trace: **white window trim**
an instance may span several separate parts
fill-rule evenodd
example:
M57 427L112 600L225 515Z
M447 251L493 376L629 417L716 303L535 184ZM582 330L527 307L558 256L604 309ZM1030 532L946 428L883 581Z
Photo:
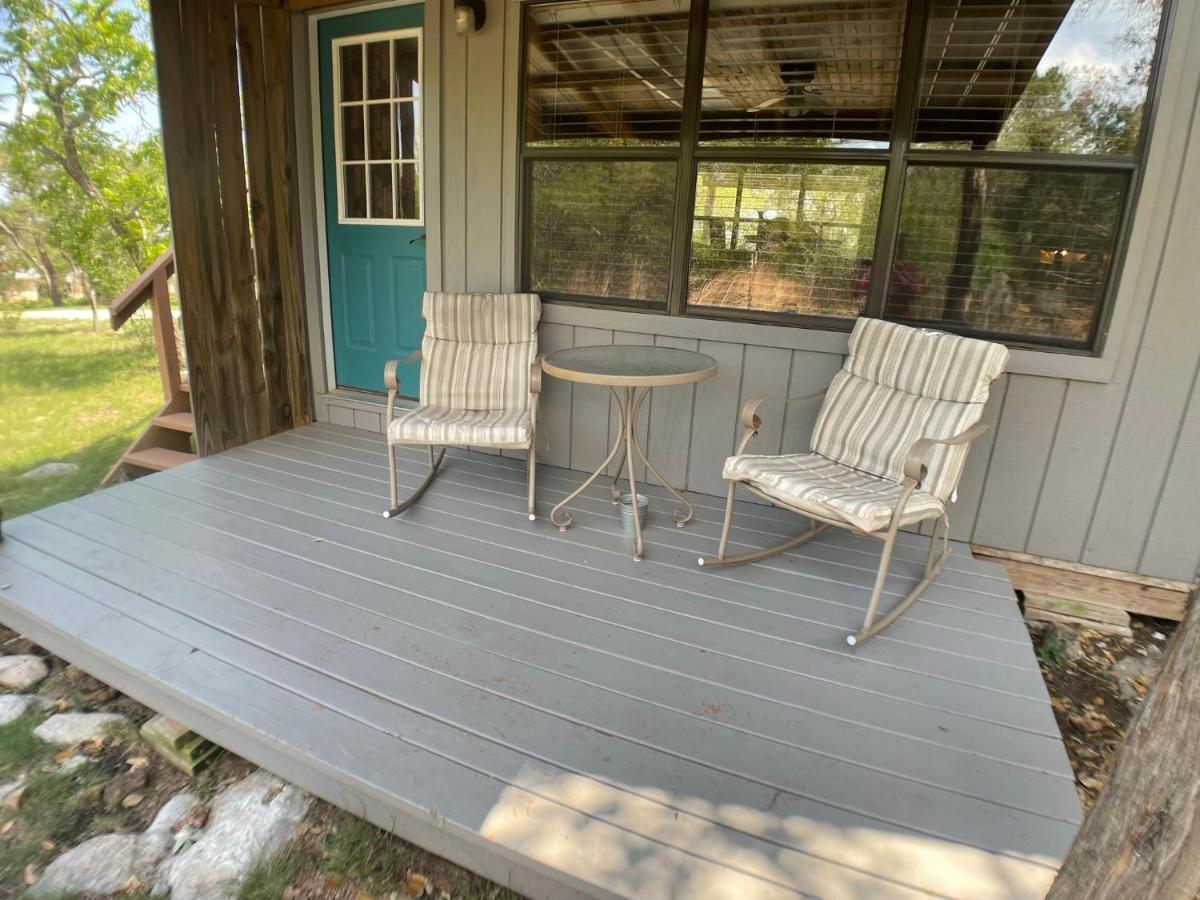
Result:
M330 63L332 78L332 127L334 138L334 158L338 224L424 227L426 211L423 165L424 148L422 139L424 112L424 28L414 27L334 38L331 42ZM366 207L370 211L370 159L347 161L343 156L341 111L344 106L361 106L364 110L364 133L368 129L368 118L365 114L366 107L375 104L394 104L399 102L410 102L414 108L414 144L416 155L414 159L391 158L374 164L386 163L393 167L393 210L398 200L397 185L400 164L415 164L420 215L415 218L379 218L349 217L345 215L344 174L345 165L361 165L365 171ZM394 40L414 37L417 42L417 70L420 77L417 94L411 98L390 97L367 100L366 44L387 41L389 50L389 95L394 89ZM340 48L350 45L362 45L363 85L363 99L359 101L341 101L341 81ZM364 157L369 156L367 135L364 134ZM395 152L395 127L390 137Z

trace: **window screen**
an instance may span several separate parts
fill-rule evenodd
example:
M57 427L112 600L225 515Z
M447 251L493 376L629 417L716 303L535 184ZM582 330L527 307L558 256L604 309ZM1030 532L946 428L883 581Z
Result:
M531 289L662 303L667 296L676 166L674 162L603 161L585 162L546 160L533 164L530 198L531 248L530 270Z
M834 3L823 0L790 0L786 2L732 0L711 0L707 22L703 95L700 118L700 139L705 142L746 143L768 142L806 146L862 145L885 146L889 143L900 63L905 6L903 0L856 0Z
M679 141L688 27L688 4L655 0L618 0L614 2L558 3L531 9L526 24L526 139L535 144L592 144L613 145Z
M851 317L860 314L865 301L877 224L884 171L882 166L860 166L715 163L701 163L696 188L688 298L689 304L782 313Z

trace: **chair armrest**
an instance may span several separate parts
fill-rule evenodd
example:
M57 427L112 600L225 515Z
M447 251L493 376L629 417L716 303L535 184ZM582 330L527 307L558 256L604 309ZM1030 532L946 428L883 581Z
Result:
M988 426L982 423L977 423L970 428L953 437L941 439L925 437L917 439L910 448L904 462L903 471L905 478L913 480L919 485L927 475L926 462L935 445L958 445L971 442L987 431Z
M402 364L410 364L420 362L422 358L422 350L418 348L403 360L393 359L385 363L384 374L384 379L385 385L389 391L394 391L398 390L399 381L398 376L398 367Z
M539 354L531 364L530 373L530 393L536 395L541 393L542 387L542 376L543 374L542 363L544 356Z
M822 390L811 394L788 398L761 397L752 399L745 403L740 414L740 422L746 428L756 431L761 430L762 422L757 413L758 408L765 402L779 402L785 405L796 403L809 402L823 398L827 392L827 388Z

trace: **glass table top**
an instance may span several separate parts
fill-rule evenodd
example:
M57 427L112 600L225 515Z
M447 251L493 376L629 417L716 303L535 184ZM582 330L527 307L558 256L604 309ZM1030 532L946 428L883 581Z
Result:
M712 377L717 371L717 362L712 357L698 352L666 347L635 345L599 345L570 348L551 353L544 358L543 367L548 374L568 379L603 384L647 385L688 383Z

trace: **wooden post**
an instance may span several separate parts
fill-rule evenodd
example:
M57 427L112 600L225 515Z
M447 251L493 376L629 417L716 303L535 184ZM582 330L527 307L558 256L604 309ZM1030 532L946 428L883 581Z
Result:
M177 348L174 321L170 300L168 274L165 267L159 267L154 273L152 284L151 305L155 343L164 395L164 401L168 403L179 393L181 384L180 363Z
M1194 591L1189 612L1173 639L1164 666L1130 728L1111 777L1075 839L1047 900L1128 900L1175 900L1200 896L1200 617Z
M312 420L300 259L296 235L295 168L288 74L290 45L287 13L275 4L269 9L253 3L151 0L166 169L198 452L205 456ZM243 139L251 159L243 156Z

